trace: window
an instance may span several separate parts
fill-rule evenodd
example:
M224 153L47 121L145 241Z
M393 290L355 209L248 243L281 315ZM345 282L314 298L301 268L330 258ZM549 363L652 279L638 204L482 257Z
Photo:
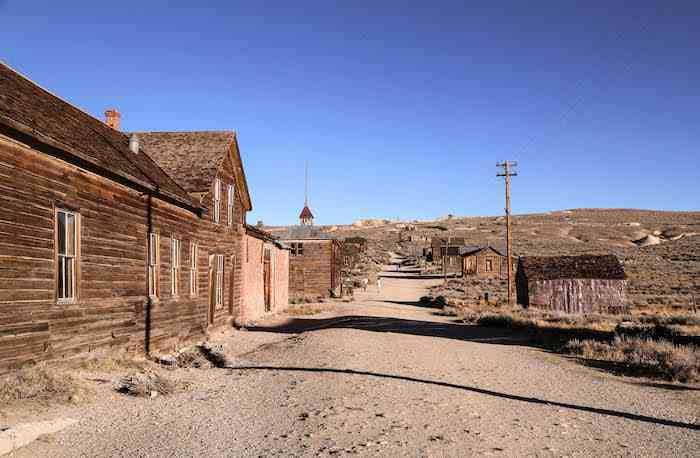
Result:
M190 247L190 295L195 297L198 293L197 275L198 271L198 244L195 242L191 242Z
M491 258L487 258L485 262L485 268L486 272L492 272L493 270L493 263Z
M213 202L214 210L213 214L214 222L220 222L220 209L221 187L221 182L217 177L214 184L214 193Z
M181 243L179 239L172 238L171 241L171 292L172 296L179 296L179 285L180 263L180 249Z
M224 255L216 255L216 261L215 284L215 305L218 307L223 304L224 282Z
M159 280L158 276L159 272L159 235L156 233L149 233L149 240L148 263L148 294L152 297L157 297L159 293Z
M227 200L227 222L228 226L233 226L234 210L234 186L230 184L228 185Z
M61 209L57 209L56 216L57 263L57 299L62 302L70 302L75 300L76 286L77 279L76 274L76 267L78 236L78 214Z
M303 243L298 242L296 243L291 243L291 252L292 256L303 256L304 252L304 250Z

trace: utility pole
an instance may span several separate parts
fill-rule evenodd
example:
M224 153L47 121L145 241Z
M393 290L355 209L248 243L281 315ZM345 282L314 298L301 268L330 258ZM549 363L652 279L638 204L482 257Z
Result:
M440 254L442 254L442 263L444 280L444 284L447 284L447 255L449 240L449 236L448 238L444 243L444 252Z
M505 189L506 206L505 210L506 216L506 246L508 293L508 303L512 308L515 304L513 293L513 282L512 243L511 222L510 213L511 215L510 198L510 178L518 175L514 170L518 162L505 160L501 163L497 163L496 166L503 169L503 173L497 173L497 177L504 177L505 179L506 191Z

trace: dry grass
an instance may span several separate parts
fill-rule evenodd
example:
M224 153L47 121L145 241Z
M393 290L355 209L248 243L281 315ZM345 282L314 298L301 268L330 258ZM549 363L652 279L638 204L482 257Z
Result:
M177 384L171 380L157 373L149 373L135 372L121 378L115 385L115 390L120 393L137 397L155 397L159 395L166 395L175 392Z
M110 373L128 370L146 370L152 363L144 358L145 357L118 351L117 353L110 353L93 356L80 361L75 367L75 369L91 372L105 372Z
M300 305L298 306L290 307L284 312L288 315L293 316L305 316L314 315L323 312L323 309L317 306L311 305Z
M575 339L569 342L566 348L568 352L593 360L603 361L621 364L624 372L663 378L671 381L690 382L700 381L700 350L695 347L674 345L666 341L647 339L616 337L613 342L608 343L591 340L581 340Z
M23 401L61 402L76 402L83 398L90 393L85 383L73 375L64 371L40 365L41 366L26 367L9 374L0 377L0 404L10 404Z
M157 360L162 365L181 368L194 368L198 369L217 368L222 368L227 366L228 362L220 346L213 347L208 344L201 344L188 347L181 350L171 356L162 357Z

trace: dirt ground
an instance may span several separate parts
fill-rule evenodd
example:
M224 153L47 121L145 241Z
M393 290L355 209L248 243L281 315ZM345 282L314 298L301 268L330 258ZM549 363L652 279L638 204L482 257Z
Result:
M696 456L700 446L700 388L656 383L613 376L531 347L506 332L458 324L414 304L434 281L385 277L381 289L357 293L354 303L330 305L322 314L310 316L277 316L262 322L255 329L227 334L219 340L231 360L227 368L178 370L177 375L190 381L191 388L181 393L149 399L129 398L104 390L99 401L87 406L53 407L35 416L75 418L79 422L14 452L14 456L320 456L352 454L371 456Z

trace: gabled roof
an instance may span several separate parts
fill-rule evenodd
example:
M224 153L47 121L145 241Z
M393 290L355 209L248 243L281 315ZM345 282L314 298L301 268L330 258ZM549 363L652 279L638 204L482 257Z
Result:
M626 278L624 270L617 257L613 255L579 255L581 256L522 257L519 261L518 270L529 280L579 279L617 279L622 280Z
M139 138L148 154L189 193L201 193L208 192L227 155L231 156L236 176L237 190L243 198L244 204L248 210L252 209L251 201L238 146L235 131L194 131L190 132L134 132Z
M300 214L299 219L313 219L314 217L311 211L307 205L305 205Z
M484 246L474 245L467 245L459 248L459 254L462 256L468 256L473 255L485 250L491 250L501 256L506 256L505 251L499 248L489 245Z
M191 196L170 177L146 154L130 152L128 136L109 127L104 123L41 87L0 61L0 124L7 135L42 151L119 182L145 190L149 190L155 194L191 210L200 208L192 201Z
M285 231L278 234L279 239L284 240L330 240L335 238L330 234L322 232L319 228L311 226L302 226L299 225L287 227Z
M441 244L447 243L451 246L464 246L466 241L464 237L433 237L432 242L434 245L437 241Z

